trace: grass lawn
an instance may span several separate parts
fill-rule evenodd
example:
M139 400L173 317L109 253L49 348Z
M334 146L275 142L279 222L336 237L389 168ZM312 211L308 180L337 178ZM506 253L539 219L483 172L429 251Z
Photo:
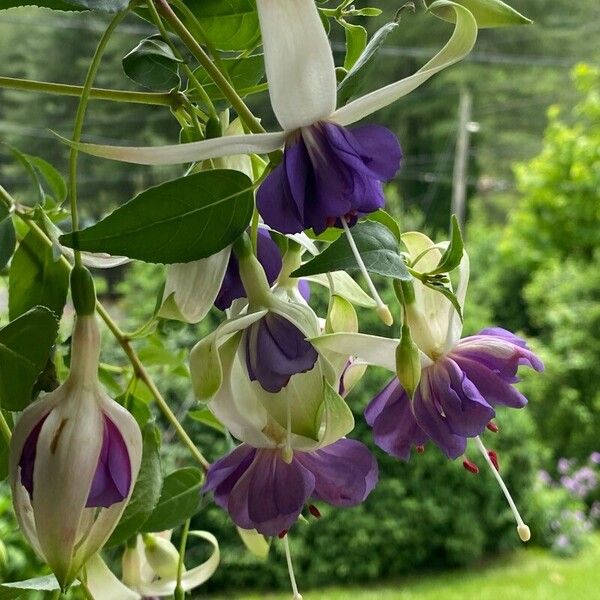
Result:
M524 549L510 556L473 569L447 572L440 574L425 574L379 585L374 584L364 588L345 588L339 587L302 591L304 600L589 600L600 599L600 536L595 535L584 551L575 558L563 559L553 556L546 551L535 548ZM291 593L266 594L241 592L219 597L234 600L291 600Z

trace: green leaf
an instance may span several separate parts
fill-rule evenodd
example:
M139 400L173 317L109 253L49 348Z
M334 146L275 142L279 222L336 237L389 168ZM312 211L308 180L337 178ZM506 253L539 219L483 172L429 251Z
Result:
M137 533L156 508L161 494L162 481L160 454L160 433L154 424L148 424L143 430L143 451L140 471L130 500L116 528L107 542L106 547L111 547L121 544Z
M338 87L338 106L344 105L353 97L359 94L362 90L368 75L374 64L374 60L378 52L385 42L388 35L398 27L398 23L392 22L385 25L375 32L364 50L353 66Z
M464 244L458 221L455 215L452 215L451 222L451 236L449 244L441 258L437 267L426 274L433 275L448 273L452 271L459 266L464 252Z
M198 511L200 502L200 490L203 479L203 473L195 468L189 467L174 471L164 478L163 485L159 501L150 517L140 529L145 532L152 532L161 531L179 526Z
M2 204L0 207L0 270L4 269L10 260L15 250L16 244L16 236L13 222L8 209Z
M34 591L38 591L49 592L61 589L53 574L16 582L8 582L0 584L0 600L11 600L19 597L24 593L28 593ZM78 586L79 582L75 581L71 586Z
M378 222L366 221L356 225L352 230L352 236L368 271L374 273L397 279L407 280L411 278L404 260L399 250L399 246L395 236L388 228ZM292 273L291 277L301 277L340 270L358 270L359 266L345 234L328 247L319 255Z
M365 50L367 43L367 32L365 28L359 25L354 25L346 22L342 22L345 31L346 45L346 52L344 62L344 68L349 72Z
M476 20L479 28L490 28L515 25L531 24L532 21L505 3L500 0L454 0L455 3L465 7L472 13ZM444 20L454 23L456 20L456 15L454 11L451 7L432 8L432 13ZM433 4L433 0L424 0L427 6Z
M10 319L14 319L34 307L39 305L47 307L58 316L62 315L69 285L69 275L68 270L63 263L55 261L51 247L38 237L35 232L30 232L20 243L12 261L9 276L9 313Z
M382 209L380 209L375 212L370 214L367 218L367 220L372 221L379 222L390 230L394 235L400 244L401 240L402 232L398 221L387 212Z
M130 79L144 87L153 90L168 90L180 86L179 67L180 60L175 56L171 48L164 41L152 37L143 40L123 58L122 63L124 72Z
M237 51L249 49L258 43L260 35L258 16L254 0L213 0L209 2L201 0L185 0L188 6L200 23L204 35L211 44L224 51ZM184 14L184 21L194 31L193 23L186 20Z
M246 92L256 86L263 79L265 71L264 60L263 55L253 55L246 58L228 58L220 60L220 66L222 66L222 72L226 75L237 92L242 96L246 95ZM216 85L213 80L203 67L199 67L194 73L197 78L210 98L214 100L222 100L224 97L221 91ZM190 87L190 96L195 97L194 87Z
M26 154L24 155L43 178L50 189L51 195L57 204L61 203L66 199L67 193L67 186L59 171L52 165L42 158ZM43 189L47 192L46 188Z
M212 428L221 433L225 433L225 428L222 424L213 414L208 408L204 407L204 408L187 412L188 416L192 419L205 425Z
M73 234L62 235L60 240L63 245L93 252L101 252L133 258L152 263L182 263L208 257L232 243L248 227L253 211L253 185L249 178L241 172L232 170L212 170L201 172L165 183L144 191L96 224L79 232L76 244Z
M43 307L36 307L13 321L0 330L0 404L4 410L18 411L23 410L31 401L34 384L45 366L57 336L58 324L56 317L47 309Z
M0 0L0 10L14 7L27 6L33 6L55 10L70 11L85 9L111 13L119 12L127 7L129 0L69 0L69 2L64 2L60 0Z

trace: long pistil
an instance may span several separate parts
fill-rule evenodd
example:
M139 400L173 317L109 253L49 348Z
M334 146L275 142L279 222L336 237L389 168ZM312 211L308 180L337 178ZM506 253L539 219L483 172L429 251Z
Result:
M285 551L287 564L289 575L291 585L293 594L293 600L303 600L303 596L299 593L294 572L290 549L289 544L288 535L286 534L282 539Z
M517 526L518 535L523 542L528 542L531 536L529 527L524 522L508 489L487 450L478 435L474 439L477 446L487 463L495 477L500 487L504 494L514 516Z

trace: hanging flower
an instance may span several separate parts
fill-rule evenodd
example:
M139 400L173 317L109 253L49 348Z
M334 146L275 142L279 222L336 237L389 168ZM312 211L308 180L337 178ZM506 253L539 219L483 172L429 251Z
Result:
M362 503L374 488L378 478L378 469L376 461L365 445L357 441L346 439L341 439L325 447L310 452L296 451L290 459L279 448L254 448L244 443L213 464L208 472L204 491L213 492L215 502L228 513L236 525L245 529L255 529L263 535L272 536L283 534L294 524L310 499L319 500L338 507L350 507Z
M173 596L177 583L177 566L179 559L179 552L170 541L170 531L157 534L146 534L146 542L142 535L138 535L134 546L125 548L122 559L122 581L116 578L99 555L95 554L86 566L87 585L95 600L137 600ZM215 573L220 561L220 553L217 539L208 531L190 531L189 536L196 537L210 543L212 550L210 557L199 565L189 570L184 568L181 579L181 586L184 592L190 591L204 584Z
M421 375L412 399L397 377L393 378L371 402L365 412L365 418L373 430L376 444L391 455L408 461L412 447L420 451L427 442L432 441L451 459L463 456L465 468L477 473L478 467L464 456L468 438L473 438L497 476L497 454L486 451L478 437L487 427L496 431L496 425L491 423L498 405L521 409L528 400L511 385L518 382L517 371L521 364L542 372L542 361L529 349L524 341L506 330L498 328L485 329L478 334L461 339L462 323L455 309L446 297L415 280L413 284L414 297L406 300L406 320L421 357ZM359 334L330 334L311 341L320 349L359 356L362 361L398 372L397 353L399 340ZM413 232L402 235L402 240L408 251L408 260L412 267L425 273L435 270L442 256L441 249L423 234ZM468 257L464 254L459 269L456 296L462 307L465 299L469 272ZM528 538L528 531L522 535ZM503 490L508 494L502 481Z
M142 446L141 434L135 421L129 413L106 395L97 378L101 337L94 314L77 317L72 338L71 369L68 378L59 388L28 407L15 427L11 443L10 478L15 510L21 529L31 545L52 569L63 589L72 582L88 559L101 548L118 522L131 494L140 466Z
M172 164L244 153L267 153L285 146L284 160L266 179L258 192L257 204L265 222L283 233L297 232L312 227L317 233L332 225L352 224L360 216L383 207L382 182L393 178L399 167L402 154L396 137L384 127L369 125L348 131L347 126L390 104L414 90L436 73L460 60L471 51L476 39L477 24L471 12L459 4L448 1L439 2L456 13L455 31L444 48L415 74L358 98L337 109L337 85L333 55L314 0L257 0L271 104L283 131L274 133L233 136L180 145L151 148L113 147L89 144L77 144L78 149L94 155L139 164Z

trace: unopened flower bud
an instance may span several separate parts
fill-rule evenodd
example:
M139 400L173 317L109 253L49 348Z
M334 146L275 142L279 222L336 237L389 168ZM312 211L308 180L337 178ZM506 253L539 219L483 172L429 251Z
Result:
M36 551L49 565L63 589L70 585L88 559L101 548L117 524L130 496L140 467L142 444L139 428L131 415L117 403L108 397L100 385L97 375L100 346L100 335L95 315L77 316L72 339L71 368L68 378L61 386L27 408L15 428L11 442L10 477L15 512L22 532Z
M326 323L326 333L349 332L358 332L358 319L353 305L347 300L341 296L333 294L330 300Z
M179 558L179 553L173 544L168 540L160 536L149 534L143 536L146 558L155 573L160 577L164 579L176 579L178 570Z
M403 323L401 338L398 346L396 350L396 370L398 379L411 398L412 398L419 384L421 376L421 361L418 348L412 340L409 326Z

